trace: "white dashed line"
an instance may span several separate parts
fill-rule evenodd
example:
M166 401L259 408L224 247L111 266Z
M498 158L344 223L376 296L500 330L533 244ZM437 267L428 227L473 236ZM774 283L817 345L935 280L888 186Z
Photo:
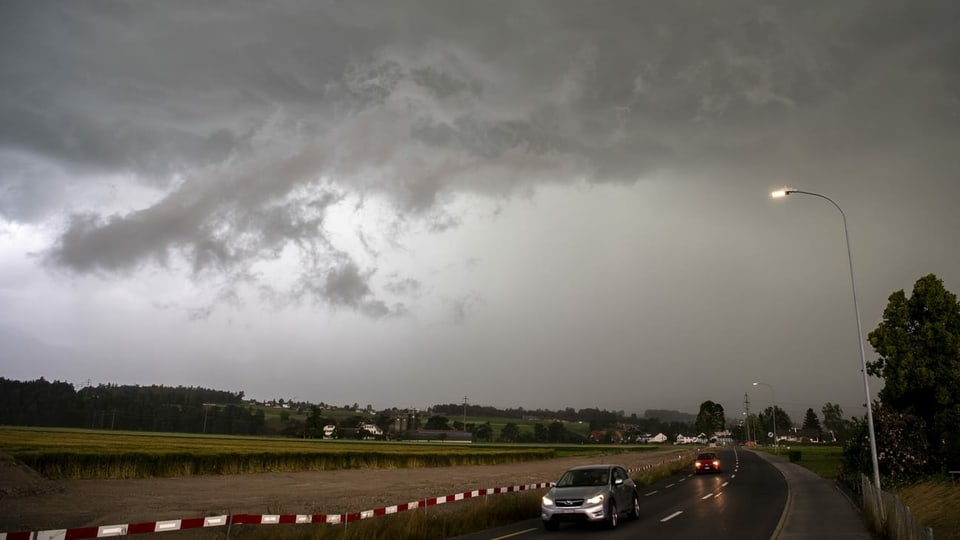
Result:
M659 492L655 490L655 491L650 492L645 494L644 496L647 497L651 496Z
M705 500L709 498L713 497L713 493L710 493L706 495L702 497L701 496L701 500Z
M666 522L678 516L683 513L682 511L678 511L660 520L662 522Z
M725 487L727 486L729 482L725 482L721 484L721 487Z
M675 486L677 484L673 483L675 484L670 484L666 486L666 488L670 488Z

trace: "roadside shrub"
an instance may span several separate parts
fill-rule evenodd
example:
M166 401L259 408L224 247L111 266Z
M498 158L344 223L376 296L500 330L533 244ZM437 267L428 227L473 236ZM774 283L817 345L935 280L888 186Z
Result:
M935 461L932 456L926 434L926 424L922 419L913 415L894 411L875 402L873 408L879 469L884 486L901 486L908 485L924 477L935 468ZM858 420L853 435L844 448L844 461L845 475L849 478L854 478L861 473L872 479L872 460L870 454L869 432L865 420Z

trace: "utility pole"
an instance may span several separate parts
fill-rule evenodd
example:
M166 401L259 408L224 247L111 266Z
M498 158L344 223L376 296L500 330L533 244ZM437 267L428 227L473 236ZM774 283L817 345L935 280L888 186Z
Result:
M464 395L464 399L463 403L464 407L463 414L463 431L467 431L466 420L466 411L467 409L468 397Z
M750 437L750 426L749 403L749 397L748 393L744 393L744 412L746 424L746 431L747 441L751 440Z

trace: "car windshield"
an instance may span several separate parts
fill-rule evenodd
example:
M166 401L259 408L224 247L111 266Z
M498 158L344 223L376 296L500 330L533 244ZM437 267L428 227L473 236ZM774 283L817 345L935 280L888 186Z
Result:
M710 453L703 453L698 455L697 459L700 460L713 460L717 459L716 454Z
M608 473L607 469L588 469L584 470L575 470L567 471L560 479L557 483L557 487L595 486L599 486L606 485L608 481Z

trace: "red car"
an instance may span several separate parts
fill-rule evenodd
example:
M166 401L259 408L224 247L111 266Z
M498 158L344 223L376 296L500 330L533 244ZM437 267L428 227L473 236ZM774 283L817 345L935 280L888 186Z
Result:
M720 473L721 471L719 455L714 452L706 452L698 454L698 455L695 461L695 474L699 474L709 472Z

